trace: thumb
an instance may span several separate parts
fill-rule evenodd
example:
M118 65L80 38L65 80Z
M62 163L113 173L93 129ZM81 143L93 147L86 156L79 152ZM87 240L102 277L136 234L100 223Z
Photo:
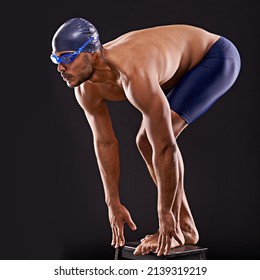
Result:
M128 225L131 229L132 230L136 230L137 228L137 227L133 221L130 215L129 215L126 221Z

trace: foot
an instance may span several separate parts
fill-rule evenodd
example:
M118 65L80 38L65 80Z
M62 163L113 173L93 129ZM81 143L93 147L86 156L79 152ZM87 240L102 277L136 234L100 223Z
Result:
M181 225L182 236L180 236L181 240L183 240L183 242L179 243L173 237L172 240L172 244L171 248L173 248L187 244L188 245L194 245L198 242L199 238L199 235L196 227L194 223L182 222ZM143 254L142 255L148 254L151 252L155 252L157 248L158 237L159 235L158 230L155 234L147 235L142 239L140 240L141 244L137 246L137 247L134 252L134 256L135 255Z
M155 234L150 235L146 235L146 237L142 239L141 240L141 244L137 246L134 252L134 255L138 255L142 254L143 255L148 254L151 252L156 252L159 234L158 230ZM177 242L173 237L172 240L171 248L173 248L184 245L185 241L184 237L181 233L180 239L183 240L181 243Z
M180 226L181 226L181 230L185 239L185 244L190 245L194 245L198 242L199 238L199 234L197 229L193 221L193 223L187 222L189 223L182 222Z

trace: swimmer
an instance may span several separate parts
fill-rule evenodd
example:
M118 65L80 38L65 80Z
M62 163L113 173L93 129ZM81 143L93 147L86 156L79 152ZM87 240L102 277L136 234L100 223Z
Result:
M152 178L157 188L158 231L142 238L140 244L135 250L134 254L147 254L153 251L159 256L168 254L171 248L189 244L194 245L199 241L199 235L184 191L184 165L180 150L177 143L178 136L190 125L210 109L216 101L224 95L234 84L240 72L240 55L234 44L228 39L221 35L212 33L199 27L182 24L165 25L131 31L103 44L100 41L98 32L94 25L84 18L71 18L59 27L52 38L52 49L51 60L57 65L57 69L67 86L74 89L75 97L84 112L93 134L94 148L104 188L105 199L108 209L108 215L112 232L112 240L111 245L117 248L125 245L124 228L125 222L133 230L138 229L127 208L121 204L119 190L120 161L118 150L118 142L114 132L106 101L116 101L127 100L142 114L142 121L136 139L137 146Z

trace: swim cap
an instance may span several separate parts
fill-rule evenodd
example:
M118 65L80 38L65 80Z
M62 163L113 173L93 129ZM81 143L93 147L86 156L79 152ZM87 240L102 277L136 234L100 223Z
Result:
M86 41L92 37L95 38L85 47L84 52L94 52L100 49L101 45L99 39L99 35L97 29L88 21L82 18L73 18L68 20L62 25L58 29L54 35L52 41L52 46L53 52L72 51L77 51Z

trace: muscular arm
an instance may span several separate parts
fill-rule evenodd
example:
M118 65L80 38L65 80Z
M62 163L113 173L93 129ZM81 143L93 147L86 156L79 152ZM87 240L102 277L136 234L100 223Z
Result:
M165 248L168 251L171 245L171 237L175 237L179 242L175 227L176 223L171 210L176 195L178 183L178 170L176 150L176 141L173 133L171 121L171 112L167 101L158 83L156 78L152 79L145 74L138 75L135 75L128 80L124 84L126 95L130 102L142 113L143 119L143 124L145 128L148 139L152 147L152 161L158 188L158 201L157 205L158 209L159 227L160 234L159 241L160 250L164 252Z
M101 102L94 110L86 109L84 111L93 133L94 147L101 176L102 180L104 186L105 198L107 205L115 205L120 203L119 193L118 188L120 167L119 165L118 144L117 140L114 134L110 118L107 107L104 101Z
M112 233L112 240L111 245L116 247L123 246L125 242L124 235L124 223L126 222L132 230L137 229L127 209L121 204L119 194L119 177L120 169L118 147L118 142L114 134L111 121L106 103L102 100L94 105L90 105L82 98L79 102L84 111L93 133L94 147L101 176L104 188L105 200L108 207L108 212Z

